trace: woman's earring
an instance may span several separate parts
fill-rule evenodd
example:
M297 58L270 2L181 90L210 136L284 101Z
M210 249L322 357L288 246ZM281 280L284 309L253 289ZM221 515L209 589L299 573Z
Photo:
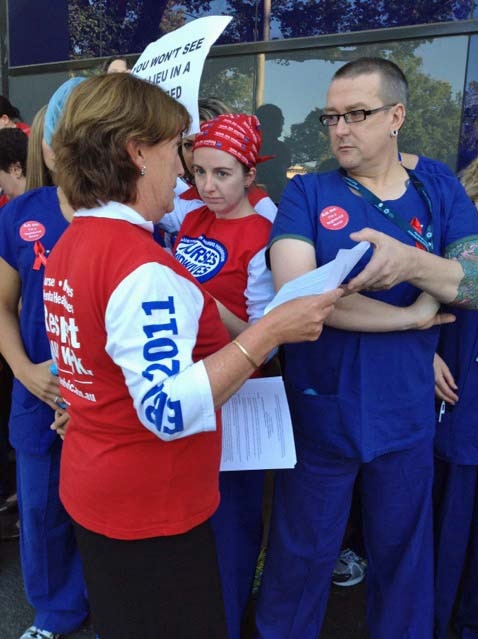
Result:
M140 170L140 176L144 177L146 173L146 169L145 165L143 165Z
M398 135L398 131L399 130L393 129L390 134L392 138L393 137L397 137Z

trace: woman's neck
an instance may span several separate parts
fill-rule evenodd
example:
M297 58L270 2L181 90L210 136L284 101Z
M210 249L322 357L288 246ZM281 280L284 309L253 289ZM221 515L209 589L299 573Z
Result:
M61 187L57 187L57 195L59 203L60 208L63 215L68 222L71 222L74 214L74 210L69 203Z
M236 207L227 211L214 212L216 218L221 219L225 219L230 220L243 218L255 214L255 210L254 210L246 196Z

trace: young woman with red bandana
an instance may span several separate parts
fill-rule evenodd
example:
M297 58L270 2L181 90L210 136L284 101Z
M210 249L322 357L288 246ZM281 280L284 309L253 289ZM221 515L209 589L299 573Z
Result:
M272 279L265 262L265 253L272 223L255 211L248 196L248 190L254 183L257 163L269 158L259 158L259 151L262 139L257 116L240 114L228 114L203 123L194 143L193 171L196 188L204 205L187 214L181 227L174 247L174 255L215 299L222 319L232 338L263 315L263 310L274 294ZM221 504L212 519L216 543L230 639L239 639L241 620L249 597L261 540L263 471L240 471L220 473Z

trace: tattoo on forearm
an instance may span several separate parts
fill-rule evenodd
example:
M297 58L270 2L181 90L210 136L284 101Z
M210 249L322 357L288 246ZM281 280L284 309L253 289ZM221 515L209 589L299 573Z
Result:
M458 286L458 291L456 299L454 300L455 304L466 306L468 308L478 309L478 236L470 236L454 243L446 249L445 257L449 259L455 259L460 263L464 271L464 275Z

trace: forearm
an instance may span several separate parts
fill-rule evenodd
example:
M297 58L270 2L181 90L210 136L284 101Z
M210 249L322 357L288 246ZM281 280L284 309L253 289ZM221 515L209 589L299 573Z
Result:
M234 338L247 328L248 324L243 320L236 315L231 311L223 304L216 299L216 303L221 319L223 323L226 327L231 337Z
M446 247L445 257L441 257L402 243L384 234L372 229L366 228L349 236L355 241L369 241L374 247L372 258L362 271L344 287L353 294L364 290L382 290L389 289L403 282L408 282L437 299L439 302L473 309L478 308L478 235L468 236Z
M452 262L459 265L462 270L462 276L457 287L456 296L452 299L451 304L471 309L478 309L478 236L472 236L456 242L447 247L446 252L446 257Z
M460 300L462 293L459 292L463 289L465 273L461 262L455 259L442 258L418 249L410 249L413 253L410 264L410 277L408 281L420 289L427 292L442 303L454 305L462 303ZM475 308L475 306L463 304L470 308Z
M252 374L256 369L236 344L230 343L218 352L208 357L204 361L210 384L215 407L217 408L223 405L242 385ZM258 367L264 362L270 352L280 344L280 340L275 329L273 317L268 315L249 326L238 336L237 341L241 344Z
M408 330L416 328L416 318L410 307L398 307L358 294L352 294L339 300L330 316L326 319L326 324L334 328L348 331L369 332L383 332Z

